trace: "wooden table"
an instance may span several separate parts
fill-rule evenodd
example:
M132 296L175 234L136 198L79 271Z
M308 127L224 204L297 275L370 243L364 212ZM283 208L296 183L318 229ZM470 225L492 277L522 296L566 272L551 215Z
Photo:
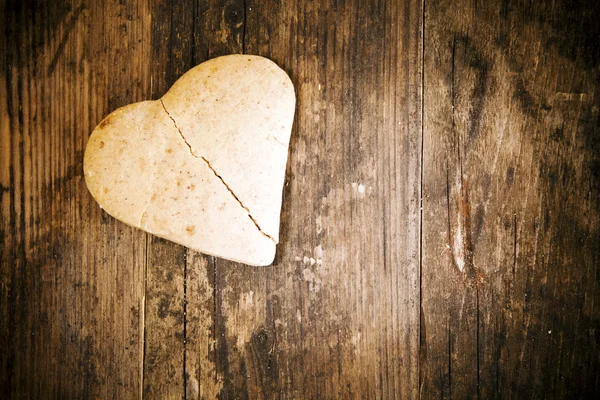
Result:
M1 0L0 87L0 393L2 398L331 398L591 398L600 391L600 5L599 1L524 2L520 1L267 0L37 1ZM185 71L207 59L230 53L258 54L271 58L289 73L297 91L297 107L284 190L280 242L273 267L254 268L203 255L126 226L104 213L88 194L82 174L83 153L91 130L107 113L128 103L160 97Z

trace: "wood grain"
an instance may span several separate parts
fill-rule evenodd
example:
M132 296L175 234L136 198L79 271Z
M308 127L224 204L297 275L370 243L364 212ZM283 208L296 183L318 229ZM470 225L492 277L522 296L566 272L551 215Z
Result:
M423 185L422 354L422 396L426 398L591 398L598 390L599 355L597 330L600 314L594 303L599 293L598 272L599 237L598 148L598 71L599 50L593 39L600 31L598 23L593 21L599 10L597 5L575 7L569 2L554 2L552 8L542 3L526 5L511 1L493 3L439 1L425 4L425 96Z
M1 252L2 276L2 359L0 371L0 387L4 398L136 397L139 393L143 349L142 302L144 293L145 235L106 216L89 196L82 175L83 151L90 131L103 116L115 107L146 98L149 79L149 12L141 5L127 6L114 2L66 2L38 3L11 1L3 4L1 117L2 175L2 238Z
M146 275L145 344L143 375L143 397L148 398L174 399L184 397L185 393L186 302L186 259L188 250L182 246L148 235ZM151 99L159 99L180 76L194 65L191 58L192 32L195 5L189 2L180 2L156 0L152 2L151 63Z
M353 3L247 2L245 51L272 58L289 73L296 87L298 103L285 190L281 240L275 265L259 270L217 260L215 288L217 343L217 371L221 370L224 398L285 398L316 394L325 398L408 397L416 396L418 353L418 205L420 146L420 5L412 2L401 8L381 2ZM394 46L362 46L364 37L378 37ZM411 26L410 35L399 26Z
M439 1L264 0L42 1L0 0L0 238L0 375L0 397L5 398L449 398L592 398L600 389L600 314L598 310L600 250L600 45L600 8L595 2ZM88 194L82 175L83 150L92 128L111 110L136 101L159 98L186 70L212 57L232 53L257 54L271 58L289 74L296 88L297 106L284 189L280 242L273 267L256 268L208 257L126 226L105 214Z

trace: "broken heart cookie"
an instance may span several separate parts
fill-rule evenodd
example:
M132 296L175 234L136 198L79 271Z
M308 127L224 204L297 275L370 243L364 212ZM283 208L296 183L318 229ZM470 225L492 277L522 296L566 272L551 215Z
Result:
M118 109L105 118L94 130L87 144L84 159L84 175L89 190L94 198L107 213L129 225L204 253L251 265L268 265L272 263L278 238L283 185L295 105L294 88L287 74L270 60L257 56L231 55L213 59L197 66L183 75L161 99L132 104Z

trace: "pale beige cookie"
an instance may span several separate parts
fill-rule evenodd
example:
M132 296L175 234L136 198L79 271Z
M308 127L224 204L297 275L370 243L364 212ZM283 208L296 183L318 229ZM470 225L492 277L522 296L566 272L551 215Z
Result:
M107 213L130 225L204 253L252 265L269 265L273 261L278 240L282 192L295 104L293 85L286 73L270 60L258 56L230 55L207 61L184 74L161 99L128 105L113 112L95 128L88 142L84 158L84 172L87 185L92 195Z

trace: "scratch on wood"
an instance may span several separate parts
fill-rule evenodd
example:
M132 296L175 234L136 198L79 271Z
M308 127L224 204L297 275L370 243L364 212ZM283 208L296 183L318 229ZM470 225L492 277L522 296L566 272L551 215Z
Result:
M453 223L450 195L451 188L450 185L449 168L447 164L446 173L446 194L447 208L449 247L452 254L452 262L456 269L470 278L476 278L476 273L473 261L473 256L471 232L471 209L468 197L468 180L464 180L462 184L460 182L457 192L458 209L456 215L455 223Z
M455 266L470 277L474 277L472 246L470 221L471 217L471 210L468 195L468 180L461 182L461 186L458 191L458 211L456 229L453 239L453 253Z

